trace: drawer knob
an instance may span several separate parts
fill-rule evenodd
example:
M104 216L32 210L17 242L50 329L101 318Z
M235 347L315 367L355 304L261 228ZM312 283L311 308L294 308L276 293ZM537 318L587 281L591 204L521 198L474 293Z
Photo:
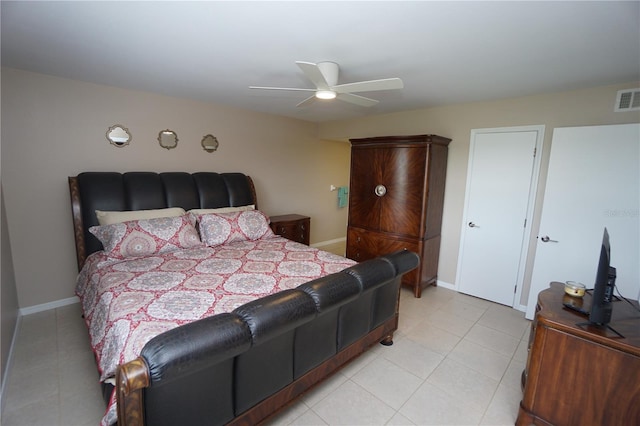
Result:
M387 191L386 187L384 185L380 184L376 186L374 191L377 196L381 197L385 195Z

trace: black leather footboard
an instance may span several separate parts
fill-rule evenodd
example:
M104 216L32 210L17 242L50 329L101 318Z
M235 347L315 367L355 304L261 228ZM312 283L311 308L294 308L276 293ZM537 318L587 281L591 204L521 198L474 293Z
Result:
M118 415L120 425L183 425L256 424L273 414L304 392L333 373L372 345L384 339L390 340L397 327L400 280L403 274L415 268L419 261L416 253L401 251L360 263L344 270L304 284L295 289L281 292L248 303L227 314L216 315L163 333L147 343L138 359L120 367L117 377Z

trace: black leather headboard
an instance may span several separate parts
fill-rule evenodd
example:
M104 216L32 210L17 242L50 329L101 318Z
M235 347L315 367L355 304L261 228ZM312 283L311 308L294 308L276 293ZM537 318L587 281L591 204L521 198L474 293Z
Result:
M69 182L78 264L80 270L87 256L96 251L102 250L102 246L98 239L88 232L89 227L99 224L94 210L115 211L127 211L153 209L172 207L181 207L187 210L195 208L215 208L240 206L253 204L257 206L255 188L250 177L241 173L225 173L203 172L194 173L180 172L157 173L153 172L85 172L69 178Z

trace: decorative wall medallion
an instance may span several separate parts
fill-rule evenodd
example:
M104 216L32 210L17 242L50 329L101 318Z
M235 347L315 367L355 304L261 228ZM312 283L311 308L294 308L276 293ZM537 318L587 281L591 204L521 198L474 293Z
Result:
M217 150L219 145L219 143L216 137L210 134L204 136L201 142L201 144L204 150L208 152L213 152Z
M127 128L118 124L116 124L108 128L106 135L107 140L113 145L117 147L123 147L129 144L132 138L131 134Z
M178 143L178 138L176 133L172 130L166 129L159 133L158 139L160 146L166 149L172 149L176 147Z

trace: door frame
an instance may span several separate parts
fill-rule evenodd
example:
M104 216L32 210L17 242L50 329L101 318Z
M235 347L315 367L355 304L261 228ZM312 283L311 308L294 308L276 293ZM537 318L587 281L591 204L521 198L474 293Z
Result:
M544 144L545 125L531 125L527 126L472 129L470 133L469 153L465 191L465 198L463 211L456 277L455 290L459 291L459 279L461 275L464 244L467 230L466 221L469 205L471 181L473 177L471 173L473 169L474 152L476 136L480 134L501 133L537 132L532 173L530 180L526 217L526 227L521 245L516 286L512 307L522 312L526 311L527 306L520 303L524 284L525 272L530 243L533 236L532 232L537 190Z

